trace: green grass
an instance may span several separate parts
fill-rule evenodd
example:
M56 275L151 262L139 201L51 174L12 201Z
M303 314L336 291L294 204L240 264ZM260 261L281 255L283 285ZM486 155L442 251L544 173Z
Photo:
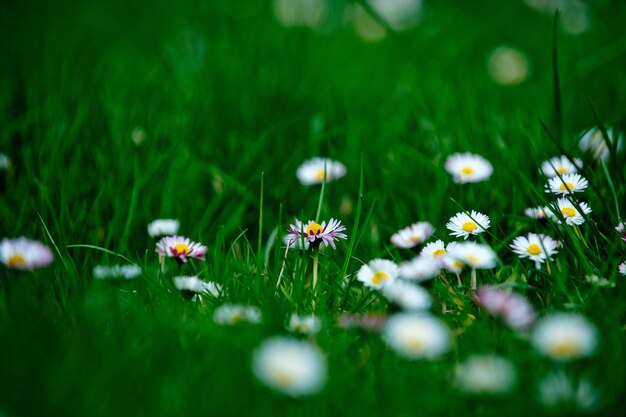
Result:
M562 151L580 158L575 134L599 122L624 127L626 102L626 41L622 29L626 4L607 0L591 6L593 27L581 37L559 33L558 43L562 136L558 133L553 96L552 19L528 8L522 3L429 1L420 27L374 44L361 43L348 25L328 34L277 25L267 1L187 3L183 4L107 2L12 2L1 7L0 40L6 61L0 68L0 150L11 157L14 169L0 183L0 231L2 236L38 238L56 249L54 265L28 274L3 268L0 273L0 415L283 415L287 416L362 415L540 415L545 412L535 400L537 380L556 366L531 349L529 343L477 308L467 287L457 290L458 313L442 315L440 306L454 299L440 279L428 287L436 300L432 311L459 332L451 352L434 362L409 362L396 355L375 333L337 328L338 312L391 312L386 302L360 285L353 276L362 263L379 256L399 261L413 256L390 245L390 234L419 219L433 223L436 237L448 240L445 222L462 208L488 213L493 225L484 240L497 250L502 265L479 275L479 283L508 283L529 297L539 313L570 309L586 315L600 330L600 347L593 357L565 366L572 374L588 376L601 390L600 414L616 415L626 386L624 337L626 282L616 273L625 247L613 230L624 202L624 153L614 156L604 170L587 157L585 175L592 184L582 197L594 209L579 238L567 227L539 226L523 216L523 209L546 201L538 164ZM306 221L318 211L319 188L301 186L294 175L299 163L318 154L343 161L349 171L345 178L326 185L320 218L339 217L348 228L348 240L321 254L317 310L324 326L314 340L328 355L329 380L322 394L296 401L272 392L257 382L250 371L251 351L269 336L286 334L285 324L293 310L308 311L313 296L304 283L312 269L308 254L288 253L283 291L275 289L284 254L280 239L295 216ZM182 270L222 284L227 291L222 300L184 301L172 283L175 263L162 275L146 224L165 216L181 219L181 233L209 246L206 262L193 262ZM456 362L479 352L497 352L511 359L520 373L516 391L503 399L476 399L457 392L449 376ZM535 231L547 233L565 243L550 272L534 270L531 262L519 261L507 247L516 235ZM490 80L485 64L490 51L505 43L526 52L532 73L521 86L501 87ZM492 161L496 173L488 183L456 186L442 166L447 155L470 150ZM263 324L220 327L211 320L214 308L224 302L250 303L263 309ZM93 266L123 261L115 255L85 245L105 248L143 267L141 278L120 284L92 280ZM617 283L615 288L593 288L582 277L594 273ZM130 136L138 126L146 131L146 140L137 147ZM353 281L347 292L337 285L345 274Z

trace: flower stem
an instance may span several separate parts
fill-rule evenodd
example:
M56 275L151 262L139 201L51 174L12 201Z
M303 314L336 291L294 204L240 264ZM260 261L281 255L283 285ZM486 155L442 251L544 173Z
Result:
M471 289L474 290L477 288L476 269L474 268L472 268L471 273Z
M319 251L315 251L314 253L313 260L313 282L312 287L314 292L317 284L318 274L318 263Z

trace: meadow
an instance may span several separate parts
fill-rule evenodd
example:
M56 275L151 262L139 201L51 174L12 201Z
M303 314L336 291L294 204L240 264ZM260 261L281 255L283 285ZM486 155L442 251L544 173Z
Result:
M393 27L369 2L329 1L322 18L284 21L272 1L138 2L107 1L73 2L11 1L0 7L0 40L5 59L0 69L0 152L10 160L0 171L0 239L24 237L44 243L54 258L47 266L28 268L2 251L0 275L0 416L96 416L253 415L257 416L412 415L510 416L527 415L621 415L626 384L626 278L617 269L626 259L626 243L617 227L625 218L625 152L619 138L626 127L626 2L606 0L592 2L424 0L411 27ZM477 242L497 254L492 266L470 272L468 260L458 275L442 264L430 275L412 262L429 243L437 241ZM589 184L580 193L560 195L582 214L582 201L592 209L572 225L548 185L541 163L562 155ZM274 337L289 338L314 351L315 369L299 374L300 359L286 369L297 374L265 376L259 348ZM538 323L560 312L579 318L589 331L586 349L572 341L556 350L540 348ZM433 318L447 329L439 352L427 354L431 333L398 349L390 325L393 317ZM169 246L161 256L147 226L156 219L179 219L178 234L207 247L197 258L182 260ZM524 326L511 326L509 303L490 310L470 283L474 274L479 288L487 286L524 297L536 312ZM413 313L390 298L379 281L393 278L426 290L433 304ZM451 155L466 152L482 156L494 171L478 182L462 181L445 167ZM557 252L535 264L529 245L521 259L511 246L516 238L531 233L551 236ZM447 224L456 214L474 211L488 215L490 226L478 222L477 234L452 236ZM408 249L390 241L396 232L416 222L428 222L434 228ZM328 158L325 173L306 186L296 174L304 162L316 157ZM141 270L131 279L100 279L94 267L132 264ZM325 247L314 234L332 218L340 221L346 236ZM387 259L401 268L373 278L362 268L374 259ZM179 291L174 277L195 276L214 287ZM222 320L215 310L232 303L257 308ZM467 362L476 355L501 358L505 364L468 368ZM290 326L293 314L315 316L320 325ZM595 128L591 150L580 149L581 133ZM294 390L301 375L317 377L317 385ZM359 30L353 21L356 9L369 20ZM530 207L547 207L537 219L524 214ZM331 176L330 161L340 161L345 171ZM587 20L567 13L571 2ZM551 179L568 188L563 171ZM499 67L496 51L510 52ZM290 250L284 238L295 231ZM545 239L535 249L548 253ZM558 339L560 328L547 332Z

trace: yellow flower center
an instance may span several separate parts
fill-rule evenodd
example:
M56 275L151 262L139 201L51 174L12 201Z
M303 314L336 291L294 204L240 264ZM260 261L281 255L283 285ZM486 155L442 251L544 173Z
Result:
M457 260L455 261L454 262L454 267L459 268L463 268L464 264L461 262Z
M465 222L462 226L462 230L469 233L477 229L477 224L472 221L467 221L469 222Z
M178 243L172 248L172 252L176 255L184 255L189 254L190 250L189 246L183 243Z
M577 213L575 209L570 207L566 207L561 210L563 216L566 217L572 217L576 216Z
M293 376L286 372L281 370L277 370L273 372L273 379L274 381L278 386L287 387L293 384L294 380Z
M478 263L479 261L479 260L476 256L472 255L470 255L465 258L468 263L473 264L473 265Z
M425 344L423 340L415 338L411 338L407 340L406 339L405 346L410 350L416 352L421 352L425 349Z
M324 171L323 169L319 169L318 171L317 169L316 175L315 177L317 181L322 182L324 179Z
M378 271L373 275L372 279L372 283L376 285L379 285L388 280L389 278L388 274L382 271Z
M563 191L571 191L574 187L572 183L571 182L567 182L565 183L561 183L559 187L560 190Z
M553 356L557 358L570 358L577 355L580 350L578 344L571 340L564 340L549 347L549 353Z
M321 225L315 222L312 222L307 228L305 232L308 235L317 235L323 231L323 229Z
M309 330L309 326L307 324L303 323L298 323L293 326L293 330L296 331L302 332L306 332Z
M567 173L567 169L565 167L561 166L557 168L557 172L561 175L565 174Z
M474 173L474 169L470 167L463 167L461 170L462 173L466 175L470 175Z
M440 257L446 254L447 253L445 249L441 248L442 249L438 249L433 252L433 256L436 257Z
M541 248L536 244L531 244L527 249L527 253L531 255L539 255L541 252Z
M417 235L414 235L409 239L413 242L419 242L421 241L421 237Z
M228 318L228 323L231 324L236 324L244 320L244 316L238 313L234 313L231 317Z
M26 260L21 255L17 254L15 254L8 258L6 265L10 267L15 266L22 266L26 264Z

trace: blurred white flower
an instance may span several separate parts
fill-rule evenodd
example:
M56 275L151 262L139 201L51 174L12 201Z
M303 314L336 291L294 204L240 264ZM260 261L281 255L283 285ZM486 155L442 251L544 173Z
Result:
M510 328L520 331L527 330L537 317L532 306L526 298L519 294L496 287L483 286L475 294L475 298L478 304L493 316L502 319Z
M494 268L497 264L497 255L488 245L471 242L461 242L451 248L449 252L450 256L473 269L489 269Z
M175 287L182 292L192 293L197 294L206 293L210 294L215 297L219 297L221 293L222 289L221 285L214 282L206 282L202 280L195 276L179 276L173 278Z
M453 177L454 183L473 183L487 180L493 174L493 168L490 162L485 159L482 156L465 152L467 153L457 153L449 156L445 163L445 168Z
M599 127L595 127L582 132L579 137L579 148L584 152L590 152L595 160L600 161L607 161L610 155L610 152L603 134ZM611 127L607 127L606 132L611 143L613 144L617 140L616 148L619 153L622 150L624 145L624 139L622 134L617 132Z
M5 154L0 152L0 171L6 171L10 170L11 166L11 161L9 157Z
M541 164L540 172L544 175L549 178L561 176L569 174L573 174L577 173L579 169L582 169L583 163L580 159L576 158L570 161L570 159L565 155L558 157L554 157L546 161Z
M416 26L419 22L421 16L422 4L422 0L367 0L368 4L378 15L382 19L395 31L401 31L410 29Z
M390 347L398 353L408 359L427 359L434 358L441 355L449 350L451 342L451 338L449 330L445 323L440 319L430 315L415 313L400 313L391 317L385 325L383 332L383 337Z
M340 162L325 158L316 157L304 162L304 163L298 167L296 174L297 177L302 184L306 186L323 183L324 179L325 174L327 183L343 177L346 173L346 167Z
M103 265L99 265L93 268L93 277L96 279L117 279L121 278L126 279L133 279L141 274L141 269L139 266L132 264L127 264L123 265L115 265L111 266Z
M25 237L13 239L5 238L0 242L0 261L9 268L21 270L32 270L49 265L53 260L53 254L49 247L39 241L31 240Z
M418 285L401 280L396 280L383 287L382 291L385 297L390 301L395 303L405 310L416 311L428 310L432 304L432 299L427 290Z
M175 219L157 219L150 223L147 228L149 236L153 237L168 236L173 236L177 234L179 229L179 220Z
M597 331L594 325L587 320L584 316L572 313L553 313L542 318L534 327L532 331L532 344L539 352L557 361L561 362L568 361L582 357L589 356L595 351L597 344Z
M219 324L226 325L234 325L243 322L247 322L256 324L261 322L261 312L257 307L240 305L238 304L223 304L214 310L214 321Z
M509 360L503 357L495 355L473 355L460 364L456 366L454 373L454 380L457 387L466 392L473 394L488 394L492 395L505 394L511 391L515 385L517 377L516 369Z
M431 257L422 256L418 256L409 261L402 263L399 267L399 273L402 278L413 281L422 282L434 278L440 272L441 264Z
M400 230L392 235L390 239L395 246L403 249L412 248L424 242L433 234L434 230L432 226L429 222L417 222Z
M549 408L557 409L561 411L565 409L572 408L581 411L593 411L598 406L600 398L599 392L588 379L582 378L577 382L562 371L549 373L538 383L538 398L540 403Z
M288 330L295 333L300 333L310 335L315 334L319 332L321 328L321 322L319 318L314 315L300 316L295 313L291 315L290 321L288 326Z
M274 337L263 342L255 351L253 355L253 372L259 380L270 388L290 396L297 397L311 395L320 391L325 385L327 377L327 367L325 355L319 347L308 342L284 337Z
M619 273L623 275L626 275L626 261L625 261L621 263L620 264L618 268Z
M526 56L521 52L513 47L501 46L492 51L487 64L489 73L495 82L502 85L514 85L522 83L527 78L529 71L529 65Z

